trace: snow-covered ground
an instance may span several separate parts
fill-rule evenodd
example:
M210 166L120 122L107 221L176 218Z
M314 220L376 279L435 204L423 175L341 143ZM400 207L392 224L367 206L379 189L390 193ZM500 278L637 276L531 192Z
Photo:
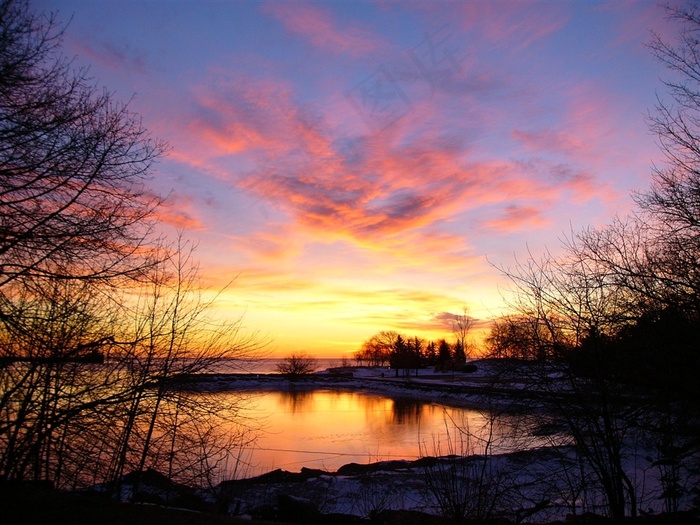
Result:
M279 507L282 498L290 495L324 514L349 514L366 518L384 510L408 510L440 515L453 512L494 517L498 516L514 520L547 521L561 519L577 510L572 503L575 498L567 488L561 464L566 464L573 469L571 449L535 449L526 453L486 457L427 459L410 462L384 462L366 466L352 464L342 468L336 473L306 470L299 474L272 473L254 480L226 482L220 487L224 496L230 498L230 508L234 513L273 517L264 513ZM597 510L589 506L588 511Z
M458 514L474 517L504 518L512 522L541 523L564 520L571 515L589 513L605 514L605 504L592 479L582 479L574 447L562 446L535 449L518 453L488 456L425 458L415 461L390 461L366 465L348 464L335 472L307 469L295 474L279 470L255 478L223 482L212 490L191 492L157 478L155 484L142 479L140 486L141 500L153 503L167 502L174 507L195 499L235 516L295 522L301 517L317 522L326 522L323 517L336 522L339 515L369 518L385 511L411 511L437 516L454 516ZM659 513L658 493L651 494L647 491L639 503L646 512ZM128 482L122 486L123 496L128 497L133 489ZM651 476L645 483L655 484Z

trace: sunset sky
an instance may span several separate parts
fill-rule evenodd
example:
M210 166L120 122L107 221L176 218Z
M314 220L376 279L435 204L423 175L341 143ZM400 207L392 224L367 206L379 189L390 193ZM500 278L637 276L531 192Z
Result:
M165 230L181 229L196 243L206 285L215 290L235 281L221 296L218 315L243 318L244 327L272 340L269 349L279 355L301 350L323 357L351 356L368 337L383 329L434 339L451 336L450 320L465 305L482 326L503 312L507 283L496 268L547 248L556 253L561 237L586 225L600 225L632 208L631 192L647 188L653 162L662 160L645 120L667 75L645 47L652 29L671 39L675 30L654 2L301 2L103 2L33 1L36 10L56 11L67 26L63 51L79 65L90 65L90 75L143 116L144 125L172 148L156 167L151 186L170 203L161 211Z

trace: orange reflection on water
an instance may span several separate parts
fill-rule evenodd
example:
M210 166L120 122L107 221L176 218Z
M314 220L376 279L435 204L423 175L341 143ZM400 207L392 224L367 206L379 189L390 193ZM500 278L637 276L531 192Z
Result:
M319 391L294 391L290 392L262 392L254 394L251 405L242 415L260 423L264 429L246 456L249 466L242 476L249 477L279 468L290 471L299 471L301 467L318 468L333 471L350 462L363 463L395 459L416 459L420 456L455 453L480 453L480 437L488 425L488 414L464 408L446 407L433 403L411 399L397 399L357 392Z

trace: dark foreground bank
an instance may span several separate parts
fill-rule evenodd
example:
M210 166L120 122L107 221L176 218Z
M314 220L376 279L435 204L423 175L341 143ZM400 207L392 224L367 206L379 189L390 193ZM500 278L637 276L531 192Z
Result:
M35 485L15 485L0 485L0 523L7 525L158 525L235 525L243 523L263 525L263 521L243 520L207 512L168 508L155 505L120 503L97 493L84 493L60 491Z
M210 512L165 508L155 505L120 503L95 493L71 493L33 485L1 485L0 490L1 523L5 525L97 525L239 525L243 524L258 525L268 525L284 523L307 523L313 525L331 524L341 525L345 523L393 525L451 525L456 522L443 518L415 512L399 511L379 513L371 519L365 520L350 516L310 515L291 515L274 520L242 519L223 516ZM623 520L625 525L694 525L700 523L700 517L686 512L673 515L659 515ZM569 520L565 523L591 525L609 525L616 522L601 517L588 515ZM471 525L507 525L512 522L502 520L485 522L462 521Z

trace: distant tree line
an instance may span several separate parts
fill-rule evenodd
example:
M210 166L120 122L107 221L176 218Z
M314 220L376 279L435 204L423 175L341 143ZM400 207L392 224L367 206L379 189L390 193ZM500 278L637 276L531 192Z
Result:
M466 364L467 358L462 340L458 339L454 344L449 344L444 338L437 341L428 341L417 336L409 337L404 336L394 331L381 331L364 342L360 350L355 353L355 361L362 365L375 366L390 366L397 376L401 373L405 376L409 376L411 371L426 367L433 367L439 371L462 370Z

